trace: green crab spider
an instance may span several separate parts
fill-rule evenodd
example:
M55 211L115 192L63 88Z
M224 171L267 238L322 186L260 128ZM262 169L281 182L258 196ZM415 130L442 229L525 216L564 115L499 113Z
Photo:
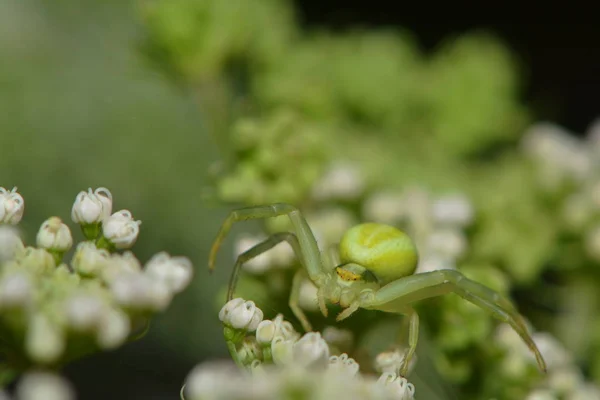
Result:
M209 270L214 270L217 252L234 223L245 220L266 218L288 215L294 231L277 233L238 256L229 283L228 300L232 299L241 268L244 263L284 241L288 242L304 267L294 275L289 304L293 312L307 332L312 330L310 322L298 304L300 285L307 276L318 289L318 304L323 315L327 317L326 301L339 305L344 309L337 316L338 321L348 318L360 308L401 314L409 317L408 348L399 372L402 376L406 375L410 361L416 350L420 318L411 305L417 301L453 292L511 326L534 354L540 369L546 372L546 364L523 319L510 301L491 289L475 281L468 279L458 271L450 269L414 274L418 260L416 247L408 235L392 226L376 223L364 223L353 227L344 234L337 248L329 249L322 254L310 226L297 208L285 203L249 207L233 210L224 222L212 246L209 258Z

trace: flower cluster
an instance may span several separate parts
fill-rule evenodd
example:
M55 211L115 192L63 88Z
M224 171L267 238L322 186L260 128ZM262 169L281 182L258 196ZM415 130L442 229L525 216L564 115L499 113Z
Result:
M221 399L304 399L336 397L353 399L412 400L415 394L414 386L395 372L384 371L379 378L359 373L360 365L345 353L332 355L332 347L319 332L309 332L301 336L280 313L272 320L263 320L263 312L251 301L236 298L226 303L218 316L224 325L225 335L232 357L242 369L236 369L233 364L202 364L196 367L187 378L183 393L186 400Z
M112 194L104 188L82 192L76 198L72 211L72 219L80 225L86 240L79 242L69 263L62 260L74 244L70 228L57 217L51 217L42 224L36 237L36 246L25 246L15 227L23 213L24 199L14 190L10 191L0 188L0 207L4 216L0 229L0 328L3 344L2 351L10 353L8 367L19 373L30 365L53 369L84 355L106 349L113 349L144 334L153 314L166 308L175 294L181 292L191 281L193 267L187 258L170 256L164 252L156 254L144 266L130 250L120 253L117 249L130 249L138 237L140 222L133 219L130 211L122 210L112 214ZM45 378L32 378L35 382L50 382ZM22 399L40 398L29 394Z

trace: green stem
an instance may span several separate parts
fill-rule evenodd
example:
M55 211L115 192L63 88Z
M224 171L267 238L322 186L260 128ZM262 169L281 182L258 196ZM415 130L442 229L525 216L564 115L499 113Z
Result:
M103 236L100 236L96 241L96 247L99 249L106 249L110 252L114 252L115 248L113 244L107 239Z
M96 223L94 224L87 224L81 225L81 228L83 233L87 240L93 240L97 238L99 236L100 232L101 223Z
M227 341L227 346L229 350L231 356L233 360L239 368L244 368L244 364L241 361L239 357L235 343L231 341Z

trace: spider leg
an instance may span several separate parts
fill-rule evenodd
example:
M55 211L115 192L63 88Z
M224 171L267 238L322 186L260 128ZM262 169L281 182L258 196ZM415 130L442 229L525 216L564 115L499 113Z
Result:
M297 238L293 233L287 232L281 232L272 235L266 239L247 250L238 256L231 275L230 278L227 297L228 301L232 300L243 264L260 255L266 252L280 243L286 240L292 248L297 257L301 259L301 255L300 246Z
M431 272L417 274L405 277L392 282L362 298L361 307L369 309L375 309L383 311L403 313L404 307L416 301L442 295L450 292L454 292L465 299L480 307L498 319L509 324L519 335L534 354L541 370L546 372L546 364L537 346L533 340L522 318L513 305L498 293L480 283L470 280L456 270L439 270Z
M301 322L303 329L307 332L312 331L312 327L306 315L299 305L300 291L301 286L303 281L306 277L305 270L300 269L295 273L292 284L292 288L289 300L289 305L292 311L297 318Z
M211 248L209 259L209 269L214 271L216 255L220 247L226 236L235 222L253 219L260 219L274 217L283 215L287 215L292 223L299 245L299 250L300 258L311 280L319 286L323 280L326 272L322 263L320 251L316 240L308 224L298 209L288 204L280 203L275 204L244 208L232 211L226 219L221 227Z

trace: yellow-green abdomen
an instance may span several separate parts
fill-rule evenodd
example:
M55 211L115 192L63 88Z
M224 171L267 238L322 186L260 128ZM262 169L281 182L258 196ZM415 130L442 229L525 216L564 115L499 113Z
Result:
M416 268L418 260L418 255L415 245L409 236L398 229L388 225L373 223L365 223L353 227L345 233L340 243L340 257L342 262L360 264L374 274L382 284L413 274Z

